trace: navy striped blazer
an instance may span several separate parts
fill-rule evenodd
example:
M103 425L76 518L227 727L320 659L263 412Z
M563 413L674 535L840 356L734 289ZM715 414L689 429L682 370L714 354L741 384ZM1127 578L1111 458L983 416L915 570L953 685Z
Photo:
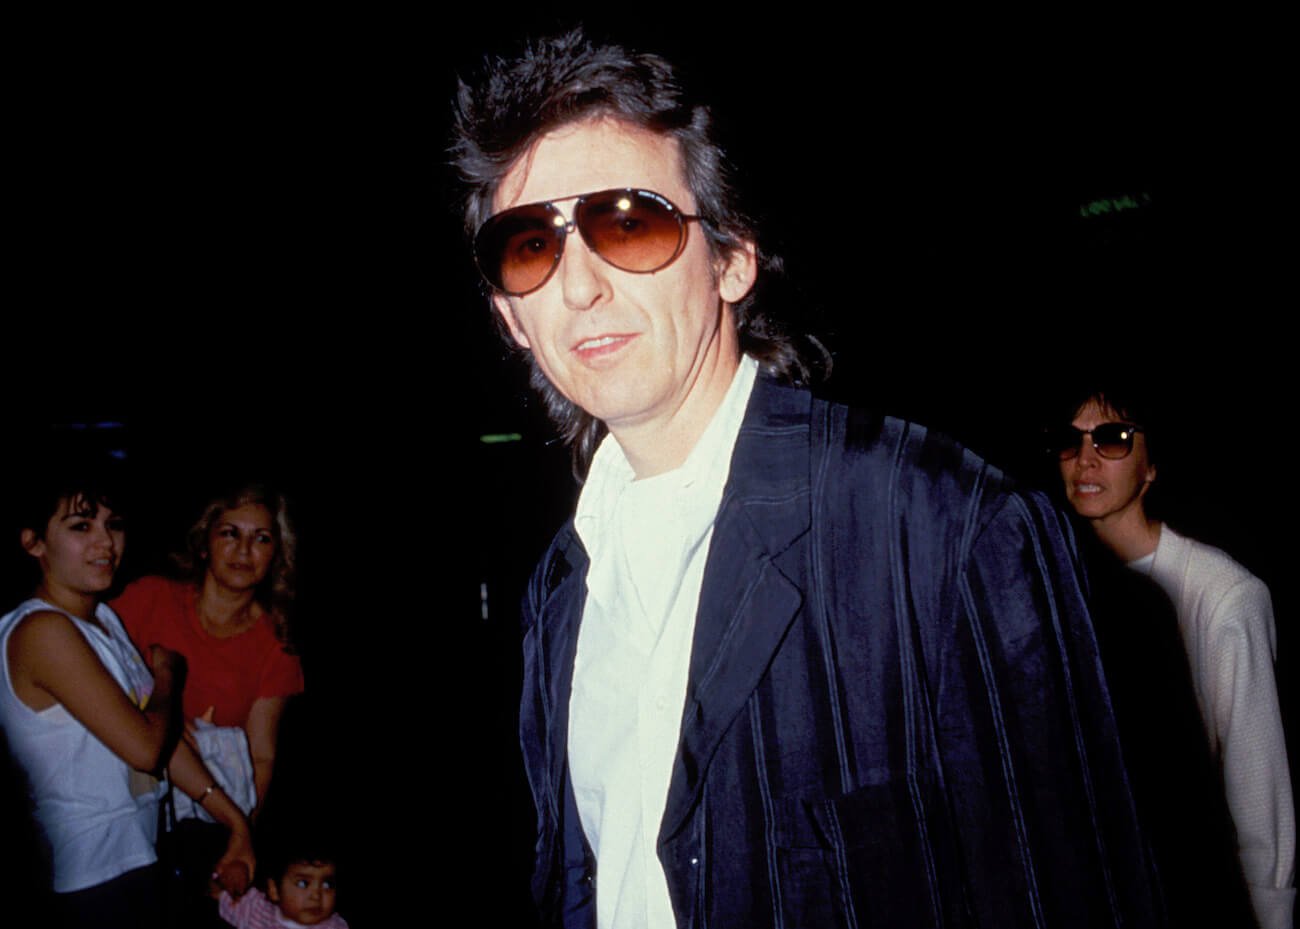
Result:
M1140 838L1069 529L1043 497L1018 491L996 470L968 451L914 424L865 414L759 378L750 401L717 517L700 597L680 743L657 843L679 927L893 927L1144 926L1158 924L1159 896ZM522 750L539 818L534 891L547 924L593 927L594 862L583 835L567 776L568 699L585 592L586 556L570 524L560 532L535 573L524 605L525 673L521 720Z

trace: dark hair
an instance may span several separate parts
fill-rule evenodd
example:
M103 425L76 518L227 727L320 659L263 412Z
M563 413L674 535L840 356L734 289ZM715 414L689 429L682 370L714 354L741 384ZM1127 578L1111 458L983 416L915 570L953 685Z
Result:
M679 143L686 182L697 202L696 211L708 220L700 224L716 257L755 242L760 270L779 276L783 262L759 248L757 226L741 206L709 107L689 96L674 66L658 55L628 51L616 44L593 45L579 28L563 35L528 44L516 58L487 60L475 83L459 82L452 157L466 187L465 228L471 237L492 212L495 195L503 178L540 137L567 124L604 117L674 138ZM767 311L759 307L755 288L733 307L741 351L757 359L766 372L794 383L807 383L829 372L830 354L811 336L793 336ZM539 391L564 440L572 445L576 473L583 471L604 432L604 425L566 399L547 379L533 359L530 384Z
M265 878L277 882L281 880L292 865L305 863L317 867L329 864L335 866L337 879L338 868L337 847L335 841L330 837L318 834L310 827L303 827L265 842L259 850L258 868Z
M283 643L288 644L290 616L296 592L296 563L297 541L286 498L276 490L260 483L248 483L236 487L209 500L203 511L187 532L185 549L170 556L173 564L185 578L196 584L201 582L207 568L208 538L213 526L227 511L247 505L262 505L270 512L276 547L273 559L266 576L256 592L257 600L271 616L277 635Z
M42 458L40 467L28 467L21 494L14 504L12 520L18 530L30 529L38 539L43 538L50 519L54 516L63 500L83 500L94 509L103 506L120 515L129 508L121 466L117 460L106 456L60 454L56 457Z
M1086 405L1092 402L1126 422L1142 427L1142 434L1148 460L1153 464L1158 464L1156 450L1160 448L1160 426L1150 394L1132 383L1108 382L1105 386L1089 385L1078 387L1067 395L1060 407L1060 419L1066 424L1070 423Z

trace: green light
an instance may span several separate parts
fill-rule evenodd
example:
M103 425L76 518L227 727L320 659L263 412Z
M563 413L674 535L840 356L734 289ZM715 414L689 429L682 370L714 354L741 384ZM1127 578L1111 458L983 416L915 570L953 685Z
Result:
M480 441L484 444L497 444L509 442L517 442L522 440L522 435L518 433L500 433L498 434L487 434L480 436Z
M1080 206L1080 217L1086 218L1137 209L1152 202L1151 196L1144 192L1137 198L1127 194L1116 198L1104 198L1092 201Z

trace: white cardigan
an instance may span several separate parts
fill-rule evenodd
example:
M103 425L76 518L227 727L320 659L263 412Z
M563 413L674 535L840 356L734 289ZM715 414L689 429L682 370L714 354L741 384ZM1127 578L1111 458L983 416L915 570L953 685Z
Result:
M1162 524L1159 542L1150 565L1151 576L1172 599L1189 659L1196 695L1212 748L1222 767L1228 804L1236 828L1238 852L1260 927L1284 929L1291 927L1294 904L1295 824L1291 783L1274 673L1276 635L1269 593L1265 585L1221 550L1186 538Z

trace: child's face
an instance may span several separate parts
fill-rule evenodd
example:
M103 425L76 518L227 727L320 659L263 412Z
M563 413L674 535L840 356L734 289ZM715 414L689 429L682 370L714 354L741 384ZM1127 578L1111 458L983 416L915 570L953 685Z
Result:
M284 916L303 925L315 925L327 919L333 914L335 906L335 866L331 863L296 862L289 866L280 880L270 880L268 887L268 897L277 904Z

